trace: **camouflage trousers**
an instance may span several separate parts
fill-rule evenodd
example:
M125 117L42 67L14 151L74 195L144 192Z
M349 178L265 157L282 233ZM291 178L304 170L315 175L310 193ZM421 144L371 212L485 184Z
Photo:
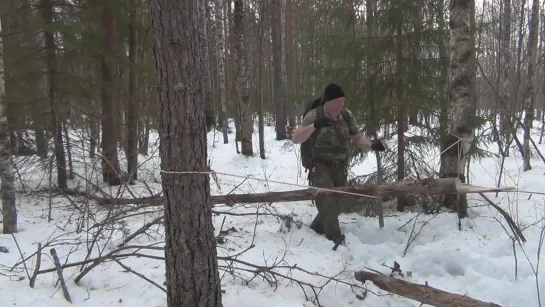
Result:
M339 222L338 218L343 209L342 207L344 202L335 198L329 198L315 201L318 213L309 227L319 234L325 234L326 238L336 243L341 240L342 234L340 230ZM315 167L309 172L309 181L311 186L322 188L331 188L345 186L347 183L347 166L346 162L324 163L315 162Z

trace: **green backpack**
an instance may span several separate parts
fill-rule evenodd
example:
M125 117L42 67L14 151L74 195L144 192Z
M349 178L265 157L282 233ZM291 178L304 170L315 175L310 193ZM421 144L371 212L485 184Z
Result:
M314 163L312 153L312 146L313 146L319 131L316 129L306 141L302 142L300 146L302 165L305 169L305 173L310 169L314 168ZM308 114L311 110L316 109L317 119L324 116L324 112L323 108L322 97L315 99L307 104L304 111L303 118ZM342 114L344 120L347 121L347 114L344 108Z

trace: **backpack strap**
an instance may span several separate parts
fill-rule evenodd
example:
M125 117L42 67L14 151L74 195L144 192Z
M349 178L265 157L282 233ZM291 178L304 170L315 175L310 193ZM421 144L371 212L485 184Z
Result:
M319 103L321 104L317 107L316 108L316 119L319 119L324 117L325 116L324 111L323 103ZM315 140L317 133L318 135L318 130L321 128L317 128L312 134L311 137L313 137L313 139L311 145L312 146L314 142L314 138Z
M313 132L309 138L309 147L311 158L312 156L312 148L314 145L317 137L318 131L321 128L318 128ZM323 103L321 103L315 108L316 112L316 119L322 118L324 115ZM314 160L312 160L312 165L311 170L314 165ZM310 171L309 173L309 184L310 182ZM305 172L309 169L308 168L304 170L306 171Z
M341 112L341 114L343 118L343 120L347 123L345 124L349 125L349 118L348 120L349 115L347 110L345 109L347 108L343 108Z
M321 102L317 108L316 107L317 114L316 118L318 119L324 116L324 104Z

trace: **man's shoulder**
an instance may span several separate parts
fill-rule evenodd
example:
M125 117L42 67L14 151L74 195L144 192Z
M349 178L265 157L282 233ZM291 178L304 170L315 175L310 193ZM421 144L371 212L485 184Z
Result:
M353 114L351 110L347 108L344 108L343 111L346 115L351 116L353 116Z
M354 117L353 113L349 110L350 109L345 108L344 107L343 111L341 111L342 116L347 120L355 118Z
M359 134L359 128L357 124L357 122L352 112L348 109L344 109L345 113L343 114L343 118L348 126L350 136L351 135L356 135L358 132Z
M317 112L316 114L316 109L311 109L303 118L302 122L303 126L309 125L314 122L314 121L316 118Z
M315 108L310 110L309 110L305 116L305 117L316 116L317 112L317 108Z

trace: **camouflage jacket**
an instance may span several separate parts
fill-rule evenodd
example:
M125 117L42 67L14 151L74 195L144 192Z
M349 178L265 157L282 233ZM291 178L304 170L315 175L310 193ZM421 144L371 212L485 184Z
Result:
M345 112L342 112L339 120L333 122L332 126L319 129L312 146L312 153L313 159L317 159L326 162L330 162L342 160L346 160L348 155L348 148L351 137L359 133L359 129L353 116L351 111L345 108ZM317 112L315 108L307 113L302 122L302 126L307 126L312 124L316 118ZM342 116L347 114L347 119Z

